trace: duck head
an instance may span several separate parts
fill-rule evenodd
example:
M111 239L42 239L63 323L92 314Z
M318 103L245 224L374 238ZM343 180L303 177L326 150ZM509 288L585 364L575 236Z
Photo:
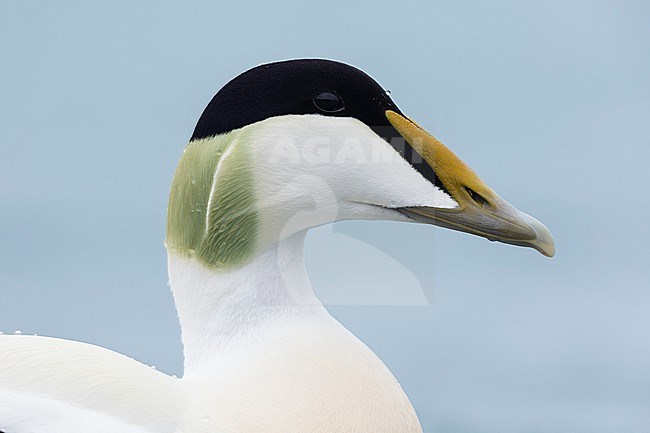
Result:
M337 220L364 219L407 221L431 224L480 236L493 241L534 248L546 256L554 256L554 245L551 233L542 223L512 206L489 187L455 154L402 112L383 88L364 72L346 64L327 60L306 59L286 61L262 65L243 73L224 86L210 102L200 118L175 174L168 211L167 245L170 251L200 260L207 266L218 269L241 265L265 248L301 231Z

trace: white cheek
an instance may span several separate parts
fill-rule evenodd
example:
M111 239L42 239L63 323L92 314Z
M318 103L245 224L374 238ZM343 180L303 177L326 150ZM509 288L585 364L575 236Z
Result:
M310 227L342 219L364 217L359 214L368 211L368 219L378 218L371 206L354 206L359 203L391 208L411 206L426 206L442 208L452 208L458 205L452 198L423 177L386 142L359 120L348 118L334 118L315 115L291 115L267 119L251 126L246 138L247 144L255 147L251 153L257 198L263 218L270 223L283 224L282 230L292 231L300 226ZM390 220L393 213L381 214Z
M453 208L459 206L449 195L434 185L413 168L389 143L378 137L369 130L368 139L363 143L363 147L370 150L372 156L366 163L356 165L353 172L357 182L365 186L354 190L348 199L378 205L390 208L413 206L422 206L442 208Z

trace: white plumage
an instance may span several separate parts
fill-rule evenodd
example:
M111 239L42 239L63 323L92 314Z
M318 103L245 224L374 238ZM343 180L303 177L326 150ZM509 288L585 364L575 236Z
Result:
M212 271L197 261L169 252L169 275L181 323L185 357L185 375L176 380L124 356L96 346L65 340L25 336L0 336L0 388L2 392L0 424L6 433L71 431L69 426L82 426L79 431L112 432L187 433L204 432L278 433L297 432L331 433L333 426L352 432L421 432L415 411L392 374L370 349L332 318L313 293L303 262L303 246L306 229L336 220L354 218L408 220L400 213L366 203L389 202L398 205L454 205L450 199L418 174L390 146L355 119L314 116L288 116L269 119L242 129L248 131L248 141L238 141L228 152L235 153L245 147L255 171L256 199L264 216L260 224L259 253L249 264L229 271ZM280 134L292 143L302 143L314 136L327 138L327 147L340 161L315 164L301 157L293 161L268 159L264 155L277 144L276 137ZM376 165L349 156L373 155L385 163ZM316 207L301 208L303 202L321 199ZM332 412L340 419L333 422Z

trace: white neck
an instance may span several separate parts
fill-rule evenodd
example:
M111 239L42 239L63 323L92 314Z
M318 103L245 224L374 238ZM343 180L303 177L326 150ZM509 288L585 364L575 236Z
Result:
M392 374L373 352L329 315L314 294L304 266L303 248L305 235L303 231L279 242L256 256L251 262L236 270L220 271L210 270L198 261L169 253L170 279L180 318L185 355L185 380L194 384L200 391L196 398L204 408L205 413L215 413L236 431L255 433L283 433L296 430L323 433L334 431L353 431L359 433L421 433L421 428L411 404Z
M181 325L185 359L185 375L191 374L195 371L218 364L221 352L226 352L227 347L264 334L264 329L288 319L330 316L315 296L304 265L304 240L306 232L302 231L271 246L241 268L228 271L213 271L194 259L188 259L172 253L168 256L170 280Z

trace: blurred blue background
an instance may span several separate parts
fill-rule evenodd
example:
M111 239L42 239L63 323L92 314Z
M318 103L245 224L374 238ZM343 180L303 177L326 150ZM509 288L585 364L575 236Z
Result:
M650 429L650 287L649 257L650 186L650 2L640 1L313 2L136 2L112 1L2 1L0 10L0 331L44 334L90 342L117 350L172 374L182 374L180 335L166 273L166 256L163 244L167 195L175 165L204 106L222 85L240 72L263 62L300 57L322 57L343 60L367 71L391 92L398 106L453 149L507 200L545 222L555 234L558 254L550 261L537 253L431 227L410 224L347 222L315 230L308 239L307 260L313 281L323 297L361 285L390 291L399 281L389 263L406 263L405 279L419 279L432 306L334 306L330 311L384 358L413 401L427 432L466 433L647 433Z

